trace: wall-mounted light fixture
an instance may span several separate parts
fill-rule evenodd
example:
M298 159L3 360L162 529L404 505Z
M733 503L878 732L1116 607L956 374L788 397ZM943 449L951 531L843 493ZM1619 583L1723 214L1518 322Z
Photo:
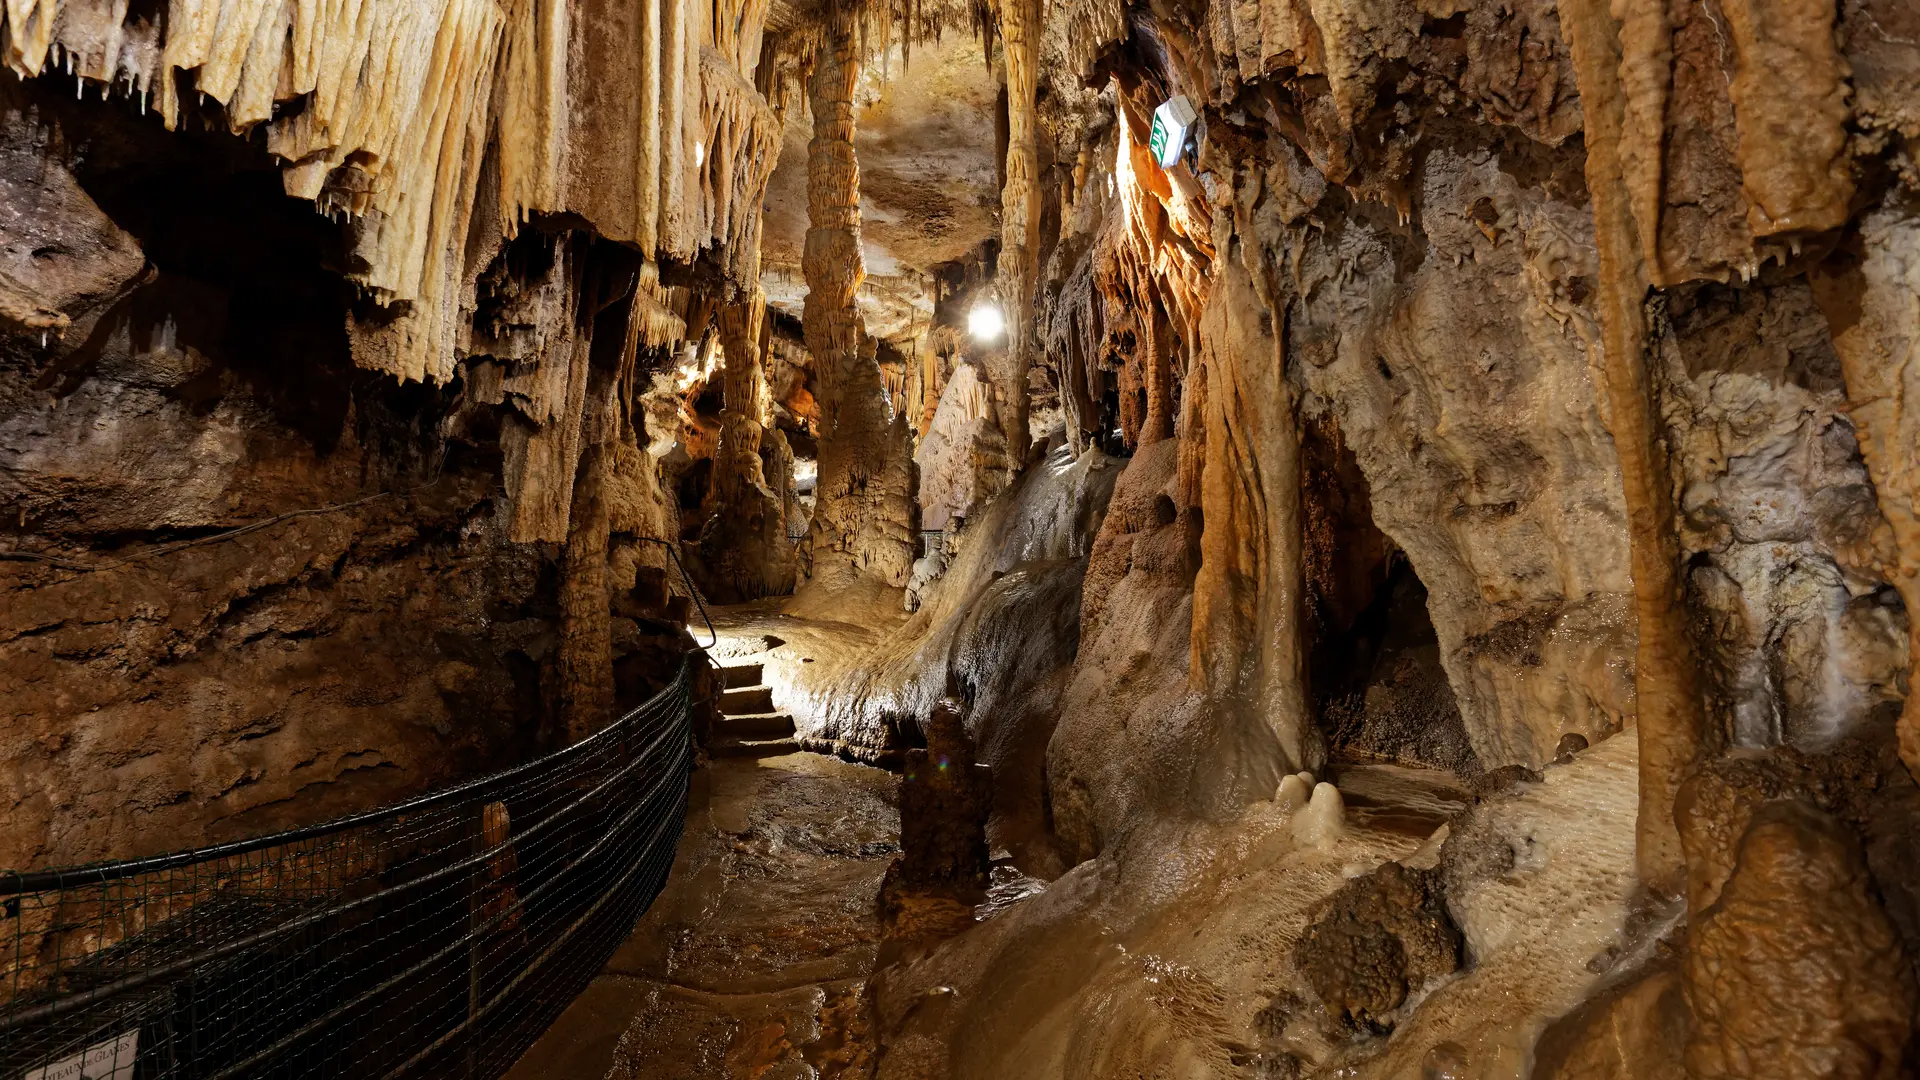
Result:
M968 326L970 334L978 341L988 342L998 339L1004 331L1005 327L1003 315L998 307L991 304L981 304L972 309L968 317Z
M1154 112L1149 147L1162 168L1170 168L1178 163L1185 149L1188 136L1198 117L1190 102L1183 94L1161 104Z

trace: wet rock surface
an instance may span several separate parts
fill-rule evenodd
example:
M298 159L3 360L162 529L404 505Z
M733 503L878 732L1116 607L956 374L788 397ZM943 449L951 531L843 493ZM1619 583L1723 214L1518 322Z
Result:
M992 806L991 772L982 775L961 719L961 702L944 698L935 707L924 728L928 746L907 751L899 793L902 856L898 876L904 887L978 888L984 884L988 865L987 825Z
M587 1080L742 1080L763 1077L867 1077L871 1050L865 988L882 944L876 902L886 870L899 849L894 775L879 770L806 753L749 761L721 759L697 773L688 821L668 886L595 982L509 1075Z
M1679 973L1669 958L1630 980L1598 994L1544 1031L1535 1049L1534 1075L1542 1080L1600 1080L1612 1077L1633 1077L1648 1080L1685 1080L1684 1056L1688 1033L1689 1016Z

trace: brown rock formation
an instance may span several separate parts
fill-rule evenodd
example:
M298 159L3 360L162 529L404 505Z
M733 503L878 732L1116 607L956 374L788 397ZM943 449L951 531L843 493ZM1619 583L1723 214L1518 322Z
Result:
M927 747L908 751L900 797L901 845L900 881L910 888L976 888L984 882L987 865L986 826L992 793L976 765L975 753L962 722L962 704L952 699L943 699L935 705L924 727Z
M1873 892L1857 841L1845 827L1804 803L1790 800L1766 805L1756 811L1739 844L1736 866L1716 901L1695 917L1683 977L1694 1020L1685 1055L1688 1077L1698 1080L1740 1077L1889 1077L1898 1075L1910 1033L1916 996L1912 968Z
M905 449L905 418L892 416L872 344L865 336L854 300L865 274L860 241L859 168L853 146L853 92L861 70L855 16L850 7L835 6L807 87L815 134L809 148L808 187L809 226L804 264L808 287L804 330L820 385L821 412L819 469L812 522L799 557L809 581L837 581L850 572L896 587L906 585L913 559L911 465Z
M705 591L714 602L729 603L791 593L795 582L794 547L787 533L786 487L791 481L791 457L772 461L779 471L770 478L762 442L771 418L761 355L765 313L764 298L757 289L741 300L719 306L717 321L725 358L722 376L723 407L720 436L703 513L698 555Z
M1024 465L1028 444L1028 382L1031 358L1032 289L1038 269L1040 225L1040 187L1036 104L1042 7L1038 0L997 0L995 5L1006 68L1007 144L1002 193L1002 241L998 262L997 283L1007 328L1005 352L995 352L989 362L999 425L1007 443L1015 472Z
M1656 965L1637 978L1597 995L1549 1027L1536 1045L1534 1075L1542 1080L1607 1080L1630 1077L1648 1080L1687 1080L1683 1057L1687 1043L1689 1016L1679 973L1670 962Z
M1287 361L1282 336L1274 333L1247 270L1229 258L1221 267L1201 328L1206 402L1201 509L1204 515L1200 568L1195 584L1192 669L1197 682L1226 707L1251 707L1272 726L1294 769L1319 768L1325 753L1306 700L1300 449L1294 395L1283 376Z
M1374 873L1347 884L1325 902L1325 910L1307 930L1296 950L1296 960L1331 1017L1361 1030L1378 1032L1391 1029L1394 1011L1428 980L1452 973L1459 965L1460 938L1440 898L1438 873L1412 870L1391 861Z
M1920 375L1908 361L1920 347L1920 241L1920 220L1894 209L1869 214L1853 239L1810 276L1814 294L1828 322L1852 404L1850 412L1882 515L1891 529L1898 556L1891 578L1909 613L1920 611L1920 508L1920 471L1910 457L1920 417L1904 407L1911 382ZM1907 694L1899 725L1901 753L1911 770L1920 777L1920 695ZM1920 621L1909 616L1909 668L1920 667Z
M1632 98L1615 66L1628 45L1615 33L1607 11L1590 0L1570 0L1561 14L1580 80L1587 125L1587 184L1592 197L1599 259L1598 304L1609 425L1620 464L1627 511L1638 634L1635 671L1637 736L1641 745L1641 810L1638 821L1641 874L1649 887L1675 894L1683 884L1684 858L1673 822L1673 801L1679 785L1717 741L1708 724L1700 693L1700 673L1684 612L1679 541L1674 520L1672 471L1659 427L1659 397L1647 369L1647 327L1643 307L1648 281L1631 215L1630 196L1620 158L1623 101Z
M569 744L580 741L603 727L613 718L614 680L608 576L608 545L611 529L606 493L609 453L595 449L585 454L571 512L568 539L563 559L560 598L560 713Z

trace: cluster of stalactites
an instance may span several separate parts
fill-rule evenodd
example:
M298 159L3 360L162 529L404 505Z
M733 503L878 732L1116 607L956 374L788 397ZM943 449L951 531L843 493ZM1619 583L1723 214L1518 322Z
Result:
M283 165L284 187L351 229L353 280L377 301L400 308L402 318L356 333L355 362L407 379L446 380L468 342L474 277L532 214L571 212L587 218L598 233L658 258L692 261L703 248L723 247L725 268L743 282L758 272L740 253L757 236L759 199L777 157L777 124L747 77L759 59L766 0L643 0L635 10L604 11L556 0L172 0L163 29L114 0L10 0L0 32L0 61L24 79L52 69L136 98L174 128L190 111L177 90L190 84L198 101L216 101L236 134L266 124L268 149ZM496 242L479 246L477 264L468 263L467 241L476 217Z
M1071 438L1078 443L1095 428L1102 372L1119 372L1120 430L1128 447L1151 443L1174 435L1173 385L1185 376L1198 335L1199 318L1207 302L1213 257L1212 211L1185 165L1161 169L1147 146L1149 116L1137 97L1115 84L1116 140L1111 173L1088 170L1077 181L1086 187L1111 184L1112 197L1103 204L1097 190L1083 193L1073 202L1088 205L1090 220L1101 206L1093 248L1053 296L1045 335L1058 373Z

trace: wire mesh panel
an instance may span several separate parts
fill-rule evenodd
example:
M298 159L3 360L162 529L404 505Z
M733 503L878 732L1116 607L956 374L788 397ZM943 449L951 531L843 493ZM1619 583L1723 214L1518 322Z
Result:
M664 884L681 830L692 750L687 719L692 674L684 663L673 684L596 735L525 765L371 812L261 838L153 858L31 873L0 873L0 1080L152 1080L281 1077L494 1077L502 1074L593 978Z

